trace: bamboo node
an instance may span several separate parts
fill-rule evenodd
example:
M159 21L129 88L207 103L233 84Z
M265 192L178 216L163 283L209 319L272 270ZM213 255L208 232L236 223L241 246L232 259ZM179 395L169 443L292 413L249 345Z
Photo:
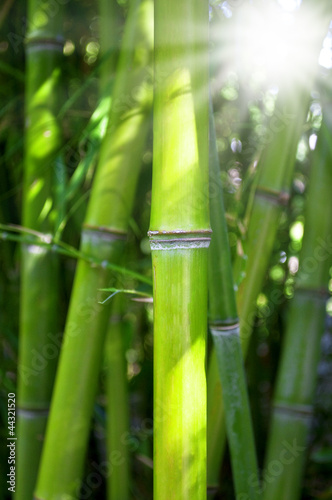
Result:
M208 248L210 244L210 238L183 238L177 239L172 240L168 239L164 240L150 240L150 244L151 250L167 250L190 249L195 249Z
M46 38L39 37L35 37L31 38L27 37L25 41L26 46L27 50L55 50L63 53L64 41L64 37L44 37Z
M239 336L240 323L237 323L233 325L215 326L210 326L210 330L212 335L216 337L223 336L228 336L235 335Z
M151 250L167 250L190 249L197 249L208 248L210 244L211 238L210 236L212 232L210 228L206 230L188 231L181 230L167 231L149 231L148 235L150 239L150 244Z
M283 190L279 191L263 187L264 186L258 186L256 189L256 194L257 196L265 199L276 205L281 206L287 206L289 201L290 197L289 193Z
M285 414L291 416L291 415L299 417L302 417L306 419L312 417L313 413L313 406L311 405L299 404L294 403L290 404L283 402L285 403L279 402L281 403L275 402L273 406L274 406L274 411L280 413Z

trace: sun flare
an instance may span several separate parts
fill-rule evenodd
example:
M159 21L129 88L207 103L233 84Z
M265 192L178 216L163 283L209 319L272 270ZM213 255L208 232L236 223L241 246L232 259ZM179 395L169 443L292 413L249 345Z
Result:
M315 5L303 6L301 0L251 1L234 2L230 1L219 4L225 17L230 20L228 33L221 36L222 40L221 49L224 53L229 52L234 44L234 36L236 41L236 46L233 57L237 60L240 73L244 75L263 74L268 81L277 85L301 80L305 84L316 72L318 60L322 66L328 67L331 56L331 40L324 38L328 29L328 19ZM323 42L325 49L323 56L321 51Z

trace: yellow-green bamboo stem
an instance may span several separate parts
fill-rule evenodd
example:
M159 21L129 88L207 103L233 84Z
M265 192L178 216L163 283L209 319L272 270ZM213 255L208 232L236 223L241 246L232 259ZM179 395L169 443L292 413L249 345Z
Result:
M151 0L140 2L132 0L126 25L118 67L108 128L103 143L82 233L81 250L102 259L117 262L121 254L131 211L140 162L148 130L151 101L151 72L147 64L151 61L153 13ZM110 276L106 268L94 268L80 260L77 268L66 326L63 347L53 396L49 422L35 497L42 500L55 500L59 498L76 499L79 493L94 399L96 392L98 375L109 314L108 307L98 304L99 289L110 286Z
M152 205L149 236L151 241L154 289L154 498L158 500L169 499L180 500L184 499L197 500L206 498L206 411L205 346L207 315L207 249L210 238L208 203L208 79L207 56L208 30L208 5L199 0L167 1L155 0L155 85L153 174Z
M329 271L332 261L330 248L325 243L330 240L332 232L332 200L331 196L332 180L332 158L330 141L331 131L323 120L314 155L309 183L305 216L305 230L300 257L300 265L296 285L295 295L290 306L289 317L278 374L274 398L274 408L262 486L265 500L273 500L281 498L287 500L300 499L302 474L306 458L307 440L311 421L313 400L317 377L317 369L320 356L320 340L324 329Z
M18 375L17 482L15 496L17 500L28 500L32 498L35 485L59 350L52 338L58 334L58 256L49 249L27 243L22 245L22 255L20 325ZM25 111L26 128L25 135L24 183L22 225L28 228L39 232L45 240L49 240L54 232L57 221L55 204L56 166L55 160L61 145L61 132L55 115L59 105L59 81L63 42L61 35L62 27L62 8L59 4L56 13L51 15L51 2L40 3L34 0L29 0L28 5L28 18L31 22L26 33L26 78Z

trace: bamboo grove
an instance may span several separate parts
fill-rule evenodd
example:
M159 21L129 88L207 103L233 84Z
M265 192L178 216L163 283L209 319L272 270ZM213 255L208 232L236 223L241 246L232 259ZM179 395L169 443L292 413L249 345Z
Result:
M332 10L327 0L209 1L194 0L5 0L0 7L0 264L1 417L0 500L147 500L218 500L315 500L332 498L332 298L332 23Z

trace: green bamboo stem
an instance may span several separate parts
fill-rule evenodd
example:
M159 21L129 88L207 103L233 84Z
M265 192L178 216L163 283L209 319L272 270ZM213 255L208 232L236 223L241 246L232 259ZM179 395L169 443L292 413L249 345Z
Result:
M208 39L208 5L198 0L169 1L155 0L155 80L153 172L152 205L149 236L151 241L154 290L154 496L156 500L180 499L201 500L206 498L206 396L205 365L207 306L207 249L210 239L208 203L208 87L207 49Z
M225 408L225 417L227 433L230 448L232 468L237 498L249 498L253 500L259 497L248 478L254 479L258 484L258 470L254 439L241 348L235 296L232 273L231 259L223 201L222 187L218 181L220 177L220 172L214 125L212 106L210 104L210 184L212 180L215 188L214 195L210 197L210 206L211 224L213 232L209 254L209 326L213 339L218 367L222 388L223 408ZM216 486L219 471L224 439L218 442L219 448L214 445L216 438L213 427L209 427L209 406L208 408L208 486ZM217 382L217 391L215 386L208 386L208 403L214 397L209 395L210 390L214 396L220 388ZM213 358L211 368L212 372L208 381L214 382L215 362ZM209 444L211 448L211 453L209 457Z
M52 340L52 336L57 335L59 327L57 313L58 291L58 256L51 250L31 244L22 244L22 253L20 328L18 374L17 477L16 500L31 499L35 485L59 350ZM56 15L50 15L50 2L41 3L34 0L28 2L28 18L34 21L29 24L26 36L26 95L25 118L26 122L22 222L23 226L39 232L42 239L48 240L55 230L56 219L55 194L55 159L61 145L61 133L56 117L59 102L59 81L63 42L61 37L62 25L62 7L58 6ZM41 18L43 23L39 25Z
M250 215L247 239L248 255L246 266L246 274L240 285L237 295L237 305L240 312L240 338L243 355L245 357L255 317L257 296L262 286L275 238L279 218L290 189L291 175L295 161L296 148L304 120L306 110L302 110L300 95L292 99L281 96L277 102L274 123L272 141L268 143L259 161L260 174ZM223 405L217 404L222 398L216 367L217 358L212 352L208 376L208 389L213 391L214 397L211 430L208 430L208 475L209 485L214 486L218 485L220 468L225 442L225 415ZM287 109L288 120L280 120ZM212 424L214 428L216 441L213 441ZM234 268L241 268L239 264L235 261Z
M278 374L274 398L274 406L266 459L265 474L262 485L265 500L279 499L294 500L300 498L302 476L306 458L308 432L310 427L313 408L312 408L317 376L317 369L320 356L320 342L323 331L326 311L327 287L329 276L329 269L332 262L330 249L325 244L331 239L332 217L332 201L331 197L332 177L332 156L330 140L331 131L323 120L314 155L306 204L305 219L305 231L299 260L300 266L296 282L296 290L290 306L289 317ZM287 457L284 449L288 450ZM276 467L280 469L277 474Z
M109 456L115 450L120 454L121 459L114 467L112 473L109 477L108 482L108 500L129 500L130 496L130 461L128 445L123 439L129 428L129 409L127 379L127 365L125 357L123 337L124 339L121 299L118 295L114 300L109 328L107 333L105 359L106 357L107 379L107 447Z
M134 0L131 4L125 29L115 84L108 128L103 143L82 233L81 250L103 260L117 262L121 256L136 185L141 157L148 130L151 98L150 71L147 65L151 57L153 36L151 32L152 22L152 0L144 0L141 4ZM51 500L61 498L76 499L79 493L87 442L106 330L110 312L108 307L98 304L100 289L110 287L110 274L106 269L90 267L85 261L79 261L76 273L65 331L64 342L55 387L35 498ZM114 457L110 456L107 465L112 466Z
M305 120L309 103L309 94L316 76L317 60L331 10L330 5L323 1L313 3L309 0L304 2L298 14L297 23L303 31L306 24L310 9L315 27L310 34L311 50L307 55L306 68L315 68L305 75L301 66L301 60L294 59L294 69L287 82L287 86L283 85L280 90L276 105L276 110L270 122L268 133L269 141L263 152L259 162L259 175L247 231L246 245L247 249L246 274L239 287L237 298L238 309L240 314L240 333L242 349L245 357L249 343L254 322L257 298L262 286L273 246L280 216L283 206L287 204L292 180L297 147ZM239 264L235 262L235 268L241 268Z
M213 345L208 364L207 375L207 483L208 493L213 499L219 488L219 481L221 464L225 449L226 443L225 409L223 402L222 388L215 346Z
M263 151L259 164L259 177L255 192L253 205L250 215L246 240L247 256L245 277L238 287L237 302L240 315L240 334L242 349L245 357L247 351L255 318L257 297L262 287L272 251L278 226L278 222L283 209L288 202L295 162L297 147L307 112L308 96L299 91L297 95L281 95L277 100L275 113L271 121L275 118L275 130L271 141Z
M123 300L118 296L113 299L112 312L105 342L105 363L107 371L106 380L107 412L106 439L108 457L114 451L120 454L121 459L116 465L107 479L107 499L112 500L129 500L130 492L130 460L128 447L123 438L129 430L129 408L127 380L127 365L124 352L123 337L124 332L122 315L123 311ZM99 0L101 59L100 78L101 96L108 95L107 89L109 89L115 74L118 52L119 38L118 34L119 14L117 1Z

